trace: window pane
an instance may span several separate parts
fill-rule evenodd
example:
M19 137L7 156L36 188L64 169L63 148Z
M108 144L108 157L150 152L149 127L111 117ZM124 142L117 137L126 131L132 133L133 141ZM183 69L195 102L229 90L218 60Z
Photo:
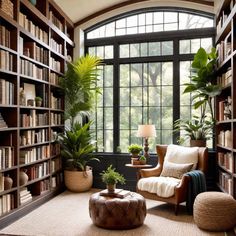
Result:
M106 37L110 37L115 36L115 22L113 22L111 23L106 25L106 30L105 35Z
M142 74L143 76L142 69L142 64L140 63L138 64L132 64L131 67L131 86L142 86Z
M181 40L179 41L180 47L180 54L189 54L190 52L190 40Z
M178 24L176 23L167 23L169 24L165 24L164 27L164 31L166 31L177 30Z
M125 65L127 64L123 65L120 65L120 87L125 87L129 86L129 80L130 76L129 65Z
M177 16L178 16L176 12L164 12L164 23L170 23L177 22Z
M140 87L134 87L136 88L131 88L131 106L141 106L142 104L142 88Z
M165 85L172 85L173 83L173 63L171 62L164 62L166 63L162 63L162 84Z
M104 123L105 129L113 129L113 108L105 108L104 113Z
M141 50L141 56L143 56L143 57L148 55L148 51L147 53L148 49L147 48L148 44L146 43L142 43L140 44Z
M128 152L127 148L129 145L130 144L129 139L130 135L129 130L120 130L120 147L122 152L126 153Z
M105 152L113 152L113 132L109 130L105 130L104 141L105 139Z
M120 88L120 106L129 106L130 103L128 102L130 101L129 98L129 92L130 94L129 88Z
M146 13L146 25L150 25L153 24L153 13Z
M126 45L120 45L120 58L125 58L129 57L129 44L124 44Z
M164 15L163 12L155 12L154 15L154 22L152 23L156 24L160 24L163 23L164 19L163 18Z
M130 27L137 26L137 15L132 16L128 17L127 18L127 27Z
M140 51L139 46L141 45L137 44L130 44L130 57L139 57L140 55Z
M105 108L107 106L113 106L113 88L104 88L103 92L104 98L104 104Z
M160 50L160 42L152 42L154 43L149 43L149 56L157 56L161 55Z
M107 87L112 87L113 85L113 66L111 65L105 65L104 68L104 86Z
M158 106L162 105L160 103L160 87L149 87L149 106Z
M120 129L129 129L129 107L120 107Z
M131 115L130 113L131 121L131 129L137 129L139 124L143 123L142 122L142 111L141 107L132 107L131 110Z
M162 42L162 55L173 55L173 42L171 41L165 41L167 42Z
M191 39L191 53L196 53L200 47L200 39Z
M125 18L123 19L117 20L116 23L116 28L125 28L126 26L126 19Z
M161 81L161 63L149 63L148 72L149 79L148 84L149 84L153 86L160 85Z
M201 47L204 48L207 52L211 52L210 51L212 47L212 38L202 38L201 41Z
M105 59L112 59L113 57L113 46L105 46Z
M162 129L172 129L173 123L173 108L171 107L162 107ZM171 136L172 138L172 135Z

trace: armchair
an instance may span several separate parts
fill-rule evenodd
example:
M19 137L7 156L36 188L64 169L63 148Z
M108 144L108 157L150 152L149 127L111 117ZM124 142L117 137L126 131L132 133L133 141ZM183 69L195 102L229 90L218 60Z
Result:
M178 207L180 203L185 202L187 198L188 185L191 177L188 175L183 174L180 178L175 181L178 181L176 185L173 190L174 195L167 197L160 196L153 191L149 191L141 190L141 184L143 178L147 178L149 179L145 179L146 182L151 181L158 178L149 178L150 177L159 177L163 175L163 169L164 163L170 161L170 157L168 156L169 160L165 162L168 145L156 145L156 149L158 157L158 164L155 168L145 169L140 169L140 175L141 177L138 182L137 187L137 192L144 196L146 198L166 202L175 205L175 214L177 215L178 211ZM193 168L200 170L205 174L207 170L208 156L208 151L206 147L200 147L196 149L196 158L197 163L190 165L190 169ZM184 150L192 150L191 148L181 147ZM178 145L171 145L173 146L178 149ZM185 159L188 158L188 155L185 155ZM167 181L172 178L167 177ZM174 155L171 159L175 158ZM193 162L191 161L186 163ZM178 156L181 157L181 155ZM160 187L159 192L161 188Z

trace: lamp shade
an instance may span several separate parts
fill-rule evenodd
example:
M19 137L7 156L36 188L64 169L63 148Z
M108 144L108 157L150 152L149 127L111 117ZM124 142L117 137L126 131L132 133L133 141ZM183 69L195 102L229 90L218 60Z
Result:
M156 137L156 134L155 125L139 125L138 128L137 136L140 137L147 137L145 138L152 137Z

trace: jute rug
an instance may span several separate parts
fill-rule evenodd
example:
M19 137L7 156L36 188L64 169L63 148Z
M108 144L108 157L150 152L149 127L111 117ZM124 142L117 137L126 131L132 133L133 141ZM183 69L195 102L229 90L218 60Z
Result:
M173 206L160 202L149 200L146 201L147 205L147 215L143 226L130 230L108 230L99 228L92 224L92 222L89 216L88 205L89 198L92 193L99 190L94 190L84 193L73 193L66 191L33 211L7 227L1 230L0 233L5 234L25 235L34 236L106 236L110 235L133 236L200 236L224 236L223 232L216 233L203 231L198 228L193 221L193 217L186 212L185 206L180 206L179 212L178 216L175 216Z

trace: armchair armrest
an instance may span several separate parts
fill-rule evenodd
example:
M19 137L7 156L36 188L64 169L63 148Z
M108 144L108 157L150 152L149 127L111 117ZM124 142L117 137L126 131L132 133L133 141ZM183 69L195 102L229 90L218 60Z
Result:
M175 188L175 192L176 198L180 201L184 201L184 199L186 199L187 190L188 188L188 184L190 180L191 177L186 175L183 175L183 176L180 183Z
M138 170L140 171L140 175L142 179L143 178L155 176L159 176L161 173L162 169L160 165L155 166L157 167L146 169L142 169Z

